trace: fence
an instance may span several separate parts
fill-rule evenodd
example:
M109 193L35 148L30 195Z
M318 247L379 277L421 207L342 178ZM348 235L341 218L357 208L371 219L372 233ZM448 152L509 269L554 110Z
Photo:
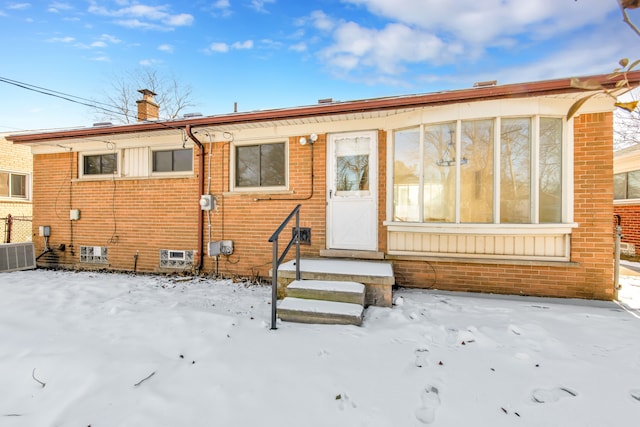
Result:
M28 242L32 241L32 217L22 216L15 216L9 215L4 218L0 218L0 243L7 243Z

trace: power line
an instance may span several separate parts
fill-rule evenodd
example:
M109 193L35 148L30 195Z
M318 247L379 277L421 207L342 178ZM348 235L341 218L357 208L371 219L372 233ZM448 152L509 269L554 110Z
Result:
M136 119L138 117L118 111L111 110L107 108L96 105L101 104L111 108L117 108L117 107L109 104L76 96L26 83L14 80L0 76L0 83L6 83L17 87L64 100L81 105L87 106L99 110L112 114L121 115L128 118ZM183 131L182 128L170 125L161 121L157 121L158 124L166 128ZM104 143L108 141L100 141Z
M136 118L114 109L118 108L109 104L72 95L57 91L26 83L3 77L0 76L0 82L15 86L24 89L45 95L65 100L77 104L82 105L111 114L121 115L128 118ZM106 106L104 107L97 104L99 104Z

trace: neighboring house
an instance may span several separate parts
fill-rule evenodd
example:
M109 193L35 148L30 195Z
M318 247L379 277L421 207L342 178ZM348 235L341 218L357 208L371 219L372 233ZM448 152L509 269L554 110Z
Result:
M640 144L614 152L614 214L619 218L623 236L621 240L621 252L627 255L634 256L640 253Z
M31 218L32 214L31 193L31 180L33 168L33 159L30 147L11 144L5 137L9 134L3 133L0 137L0 243L19 242L27 242L32 240L32 229Z
M268 277L273 253L268 238L297 204L301 204L301 226L311 242L301 248L304 257L341 257L388 260L393 263L396 283L401 286L466 291L604 299L613 299L613 114L613 100L602 94L590 98L572 118L565 117L575 101L589 94L572 87L569 79L555 80L346 102L321 101L318 105L112 126L104 125L81 129L10 136L15 144L31 146L34 156L34 233L42 226L50 226L48 246L55 257L47 262L76 267L160 272L192 268L198 272L257 277ZM155 118L153 98L146 91L138 115L149 120ZM613 89L616 81L604 75L592 77ZM36 253L45 252L44 238L36 238ZM640 72L627 75L632 85L639 84Z

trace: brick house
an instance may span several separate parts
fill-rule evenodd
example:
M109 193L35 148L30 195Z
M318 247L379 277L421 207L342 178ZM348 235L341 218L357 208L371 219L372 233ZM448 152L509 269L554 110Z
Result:
M31 181L33 165L33 160L30 147L15 145L6 139L7 133L1 133L0 138L0 243L19 242L31 241L31 217L32 213L31 194Z
M309 232L310 244L302 245L302 256L383 259L391 262L399 286L466 291L602 299L613 299L613 128L613 99L604 95L593 96L568 120L567 111L585 92L572 87L568 78L522 84L498 85L435 93L344 102L325 100L313 106L184 118L170 121L153 120L158 109L149 93L139 102L141 122L122 126L101 125L88 128L10 136L15 144L31 146L34 157L34 237L37 253L44 251L43 239L36 237L40 226L50 226L50 253L40 261L74 267L159 272L186 269L259 278L269 276L271 254L270 235L297 204L301 204L301 226ZM591 77L612 88L615 82L604 75ZM636 86L640 73L629 73L629 81Z
M631 256L639 255L640 250L640 145L635 145L625 149L614 152L614 213L620 220L623 236L621 243L621 253Z

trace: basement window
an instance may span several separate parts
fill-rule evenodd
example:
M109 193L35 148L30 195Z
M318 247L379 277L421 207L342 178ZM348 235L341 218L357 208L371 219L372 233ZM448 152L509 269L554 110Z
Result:
M162 249L160 251L160 268L183 270L191 268L194 264L195 260L195 252L192 250L184 250Z
M80 262L83 263L104 264L108 264L108 248L103 246L80 246Z

